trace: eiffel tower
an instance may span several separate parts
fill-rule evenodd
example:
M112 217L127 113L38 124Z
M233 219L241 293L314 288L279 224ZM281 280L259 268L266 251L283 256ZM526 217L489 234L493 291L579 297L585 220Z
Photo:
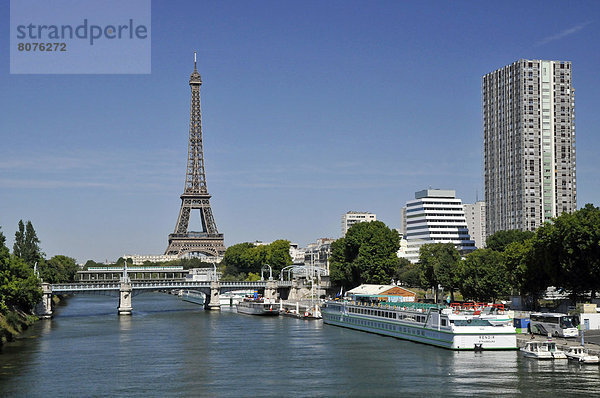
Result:
M186 179L184 191L181 197L182 203L174 233L169 234L168 247L164 254L171 255L203 255L212 257L216 260L224 255L225 250L223 234L218 233L210 205L211 195L207 192L204 164L201 119L200 95L201 77L196 68L196 55L195 53L194 70L190 77L189 84L191 88L191 110ZM188 231L191 210L199 210L203 231Z

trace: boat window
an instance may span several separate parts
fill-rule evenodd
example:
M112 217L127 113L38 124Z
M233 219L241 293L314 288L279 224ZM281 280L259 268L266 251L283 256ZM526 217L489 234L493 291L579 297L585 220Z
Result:
M447 321L446 319L442 319L441 321L441 325L443 326L447 326Z
M462 320L458 320L450 321L455 324L453 325L460 326L491 326L490 322L484 319L477 319L472 319Z

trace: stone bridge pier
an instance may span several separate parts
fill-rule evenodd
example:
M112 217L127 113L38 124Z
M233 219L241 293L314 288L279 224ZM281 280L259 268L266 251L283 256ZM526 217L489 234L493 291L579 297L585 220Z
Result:
M119 315L131 315L132 311L132 286L130 281L122 281L120 285L119 301L118 312Z
M35 309L35 312L37 316L43 319L47 319L51 318L53 313L52 308L52 289L50 283L42 283L42 302L38 303Z
M266 285L264 291L264 295L263 295L265 299L274 300L278 299L277 287L278 289L277 282L273 280L266 281Z
M211 310L219 310L221 309L220 300L220 289L221 287L219 282L217 281L212 281L210 284L210 297L208 301L208 303L205 307L206 309Z

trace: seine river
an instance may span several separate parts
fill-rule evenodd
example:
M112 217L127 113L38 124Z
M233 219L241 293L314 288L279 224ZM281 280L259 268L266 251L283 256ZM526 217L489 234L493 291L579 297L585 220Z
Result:
M540 362L522 357L516 352L456 352L326 325L319 321L306 321L283 317L271 318L241 315L229 310L212 313L166 294L148 293L133 297L134 314L130 318L116 315L117 298L101 296L74 296L57 309L52 320L39 322L18 341L5 346L0 356L0 397L178 396L199 397L296 397L335 396L382 397L415 394L419 396L571 396L597 394L600 389L600 370L598 366L566 363Z

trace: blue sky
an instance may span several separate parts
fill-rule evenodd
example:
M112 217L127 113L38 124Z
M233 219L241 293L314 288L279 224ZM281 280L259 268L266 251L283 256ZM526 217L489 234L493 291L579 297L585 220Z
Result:
M534 1L530 2L354 1L228 1L224 2L152 0L152 74L142 75L9 75L9 2L0 3L1 30L0 115L0 224L11 245L19 219L32 220L47 255L66 254L79 260L115 260L124 253L161 254L176 223L185 176L190 98L188 79L193 69L193 52L198 51L198 67L203 79L201 95L207 180L214 216L228 246L239 242L285 238L303 245L321 237L339 237L341 215L350 210L370 211L391 227L399 227L401 207L419 190L429 187L455 189L465 203L483 198L481 104L481 76L521 58L572 60L576 110L578 208L589 202L599 206L600 180L597 174L600 121L600 74L600 2Z

